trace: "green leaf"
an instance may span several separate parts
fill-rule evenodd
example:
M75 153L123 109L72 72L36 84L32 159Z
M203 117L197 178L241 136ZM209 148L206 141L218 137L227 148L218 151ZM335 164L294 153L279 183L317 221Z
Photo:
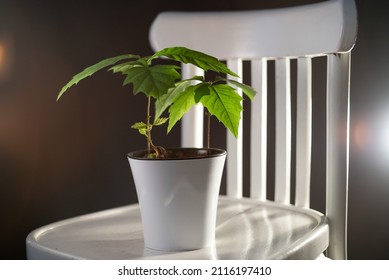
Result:
M130 54L124 54L126 55L122 55L110 58L105 59L89 67L88 67L81 72L74 76L61 90L57 97L57 102L63 94L72 86L76 84L82 80L92 75L98 71L104 68L112 65L122 60L129 59L139 58L139 56Z
M198 87L194 89L195 95L195 101L196 103L200 102L201 98L206 95L209 95L210 93L210 84L206 83L203 83L198 86Z
M197 86L188 86L185 90L185 91L178 95L174 100L172 105L170 106L169 111L169 117L168 134L170 131L174 126L191 107L196 104L194 96L195 94L194 90Z
M223 123L225 127L229 129L232 134L237 138L238 136L238 129L241 116L242 107L241 104L242 97L236 93L235 89L228 85L224 84L218 84L210 86L210 94L202 97L200 101L207 108L210 113L216 117L219 121Z
M183 47L174 47L170 48L166 48L162 50L155 53L149 60L151 60L157 57L164 56L182 63L189 63L194 65L206 71L211 70L219 73L223 73L238 77L238 75L228 68L225 64L214 57L204 53Z
M134 124L130 127L137 130L138 130L138 132L142 135L148 136L147 135L147 124L143 122L138 122Z
M241 89L242 89L243 93L252 101L256 93L255 89L247 85L234 80L222 78L219 79L222 80L223 80Z
M136 129L141 129L145 128L145 129L147 128L147 124L143 122L138 122L134 124L131 126L131 128Z
M138 132L142 135L147 136L147 129L145 129L141 128L143 129L138 129Z
M133 67L123 73L127 75L127 76L123 84L123 86L133 82L134 90L134 94L142 92L147 96L151 96L157 99L164 94L166 94L169 88L174 87L176 80L180 78L180 74L176 70L178 67L174 65L165 65L143 66L138 65L135 67Z
M175 84L175 87L169 89L167 93L161 96L155 102L155 118L159 118L163 113L173 102L173 101L176 97L176 96L185 91L185 90L188 86L192 85L193 81L202 81L204 77L200 76L194 76L193 78L180 81Z
M158 126L162 125L168 121L170 119L168 118L158 118L154 121L153 126Z
M117 65L114 66L109 69L109 71L113 71L113 73L117 73L119 72L124 73L129 70L129 69L133 67L141 65L139 64L141 63L137 60L138 61L130 61Z

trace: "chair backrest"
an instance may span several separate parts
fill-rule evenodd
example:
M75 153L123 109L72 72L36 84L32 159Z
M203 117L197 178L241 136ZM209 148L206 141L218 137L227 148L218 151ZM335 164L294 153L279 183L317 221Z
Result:
M284 204L290 204L291 184L292 117L291 112L291 61L297 60L297 97L296 136L295 189L294 205L298 207L309 208L311 173L312 121L312 59L325 56L327 61L326 82L326 214L330 223L330 243L327 253L330 258L339 259L346 259L348 168L349 134L349 104L350 52L356 40L357 26L357 14L354 0L331 0L317 3L284 8L246 11L206 12L162 12L154 21L150 31L150 41L155 50L173 46L183 46L203 51L226 61L228 66L242 78L243 72L243 61L250 61L251 69L251 84L258 92L251 106L250 149L250 197L261 200L266 200L268 108L268 61L274 61L275 69L275 153L274 201ZM231 135L227 133L227 195L241 198L243 186L243 134L241 130L237 140ZM197 107L184 117L182 129L182 146L203 147L203 113L201 107ZM183 64L183 78L188 77L200 72L198 69Z

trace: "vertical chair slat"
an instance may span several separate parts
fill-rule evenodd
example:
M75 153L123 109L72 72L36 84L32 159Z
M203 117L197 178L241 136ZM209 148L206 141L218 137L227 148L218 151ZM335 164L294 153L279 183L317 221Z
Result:
M238 198L242 197L243 191L243 124L242 126L243 121L241 117L238 134L239 136L237 140L231 133L227 132L227 195ZM230 69L241 77L243 76L243 67L241 59L231 59L227 61L227 65ZM241 82L243 78L228 77L234 79ZM238 93L242 94L240 89Z
M310 187L311 165L312 130L312 65L311 58L298 58L297 79L297 106L296 141L296 166L295 205L300 207L309 208L310 202Z
M196 105L192 108L183 116L181 128L182 128L181 137L181 145L184 147L194 147L199 148L203 147L203 112L203 108L201 104ZM195 75L203 75L204 71L197 67L187 64L182 64L182 78L185 79L190 78Z
M347 217L348 185L349 155L349 121L350 91L349 85L350 73L350 53L343 53L328 55L327 84L327 139L326 172L327 191L326 204L326 212L330 225L330 244L327 252L329 257L333 259L346 259L347 237Z
M266 164L267 154L267 59L257 59L251 61L251 75L252 87L257 91L257 95L252 102L251 106L251 117L250 152L250 197L252 198L262 200L266 200L267 193L266 192L266 174L267 168Z
M275 201L281 203L286 204L290 204L290 186L291 152L291 105L290 94L291 90L290 85L290 58L276 59L276 128L275 163Z

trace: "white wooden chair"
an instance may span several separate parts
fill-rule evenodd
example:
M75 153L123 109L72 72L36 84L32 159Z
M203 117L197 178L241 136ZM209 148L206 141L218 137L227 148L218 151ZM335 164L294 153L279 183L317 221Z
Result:
M252 86L259 91L251 107L250 149L251 159L250 198L243 197L243 151L242 136L237 140L227 133L227 196L220 196L216 236L216 247L193 251L173 253L158 252L144 249L138 205L121 207L74 218L48 225L31 232L27 239L27 258L32 259L69 258L74 259L127 259L131 258L164 259L305 259L316 258L327 250L327 256L334 259L346 259L348 169L350 52L355 42L357 25L355 4L353 0L330 0L319 3L279 9L225 12L163 12L155 19L150 32L150 38L153 48L157 50L172 46L184 46L205 52L227 61L228 66L242 77L242 61L250 61ZM312 60L317 57L327 57L327 96L326 139L326 169L326 214L310 209L310 193L312 128ZM269 61L275 61L275 132L275 180L274 201L269 201L266 191L267 158L268 90L267 66ZM203 113L201 107L196 107L183 119L182 146L203 147ZM297 60L297 126L296 130L295 195L294 204L290 203L291 185L292 124L291 117L291 61ZM190 76L200 70L183 65L183 77Z
M312 130L312 59L319 56L327 56L327 135L326 178L326 214L328 218L330 235L329 239L328 256L337 259L346 259L348 164L349 90L350 62L350 52L355 42L357 25L355 4L353 0L332 0L318 3L288 8L252 11L226 12L167 12L160 14L153 24L150 36L152 46L156 50L171 46L183 46L203 51L226 61L231 69L243 77L242 65L243 61L251 61L251 75L252 85L259 93L254 101L251 116L251 159L250 198L266 202L266 186L268 92L267 67L268 61L274 60L276 70L276 118L275 187L275 203L290 205L291 175L291 86L290 63L292 59L297 59L297 106L295 198L294 206L309 209L310 205L310 189ZM227 196L242 198L243 180L243 136L236 141L232 135L227 135ZM199 107L184 117L182 129L182 146L203 147L203 109ZM183 65L183 76L188 77L200 71L187 65Z

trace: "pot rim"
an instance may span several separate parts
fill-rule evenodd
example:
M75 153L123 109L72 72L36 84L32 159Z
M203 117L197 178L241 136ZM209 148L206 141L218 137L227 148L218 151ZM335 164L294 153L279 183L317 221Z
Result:
M186 160L201 159L214 157L218 157L226 155L227 153L224 149L216 148L202 148L182 147L174 147L170 148L166 148L166 151L184 151L186 152L191 151L195 153L199 153L197 155L193 155L180 157L158 158L147 158L141 155L145 155L146 149L133 151L127 154L127 157L130 159L138 160L155 161L159 161Z

